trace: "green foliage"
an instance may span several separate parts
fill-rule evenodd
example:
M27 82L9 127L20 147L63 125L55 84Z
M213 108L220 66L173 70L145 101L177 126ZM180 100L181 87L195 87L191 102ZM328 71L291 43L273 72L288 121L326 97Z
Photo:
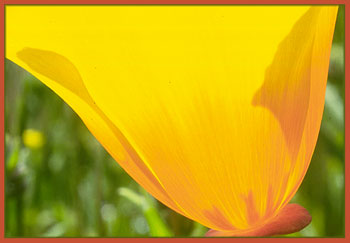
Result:
M155 200L136 184L106 152L89 132L74 112L56 95L32 76L11 62L6 61L5 80L5 213L5 237L142 237L155 236L202 237L208 229L174 212ZM310 167L300 188L293 200L307 208L313 217L312 224L302 231L289 236L344 237L344 66L344 7L339 12L332 51L324 114L319 138ZM36 150L23 145L22 134L27 129L34 129L40 132L45 139L44 145Z
M127 188L120 188L118 191L121 196L123 196L133 203L139 208L141 209L147 221L149 228L150 232L150 236L157 237L171 237L172 235L171 231L168 228L159 214L154 199L145 191L141 189L143 195L140 195L131 190Z

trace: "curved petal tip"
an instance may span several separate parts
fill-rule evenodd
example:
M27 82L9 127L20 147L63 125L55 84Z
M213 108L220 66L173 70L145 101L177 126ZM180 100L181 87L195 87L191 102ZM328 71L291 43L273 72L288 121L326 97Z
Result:
M223 232L210 229L205 236L210 237L228 237L232 236L239 237L265 237L281 235L290 234L301 230L311 223L312 218L308 211L300 205L296 204L288 204L273 218L263 225L253 229L247 230L242 230L230 232Z

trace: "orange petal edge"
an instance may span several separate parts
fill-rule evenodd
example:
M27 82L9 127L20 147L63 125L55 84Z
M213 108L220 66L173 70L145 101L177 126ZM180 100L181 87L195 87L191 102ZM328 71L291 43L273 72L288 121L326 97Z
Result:
M306 209L301 206L297 204L287 204L275 217L271 219L263 225L253 229L245 230L239 230L232 232L224 232L210 229L204 236L211 237L228 237L232 236L237 237L264 237L282 235L294 233L299 231L306 227L311 222L312 218L310 214Z

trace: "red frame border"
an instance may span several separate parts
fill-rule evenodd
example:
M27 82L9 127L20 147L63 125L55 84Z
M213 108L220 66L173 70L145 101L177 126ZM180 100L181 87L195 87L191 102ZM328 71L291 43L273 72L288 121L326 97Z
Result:
M0 197L0 242L48 242L60 242L63 240L66 242L113 242L117 241L128 242L140 241L145 242L159 242L164 240L168 242L180 241L185 242L196 242L200 241L211 242L217 241L224 242L236 241L234 242L251 242L255 241L266 242L295 241L324 243L322 242L350 242L350 165L350 161L349 157L350 149L349 141L350 137L350 102L350 85L349 74L345 70L345 236L344 238L165 238L72 238L5 238L4 225L4 200L5 196L4 153L4 143L5 139L4 134L4 78L5 44L5 5L26 4L52 4L56 5L65 4L129 4L131 5L136 4L194 4L242 4L246 5L251 4L276 4L280 5L301 4L313 4L317 5L324 4L345 4L345 43L350 39L350 18L346 17L350 14L350 4L345 0L287 0L282 3L278 0L221 0L217 1L209 0L174 0L170 1L154 0L149 1L145 0L134 0L130 1L124 0L33 0L5 0L0 3L0 37L0 58L0 133L0 156L2 164L0 170L0 188L1 192ZM345 69L350 71L350 49L345 45Z

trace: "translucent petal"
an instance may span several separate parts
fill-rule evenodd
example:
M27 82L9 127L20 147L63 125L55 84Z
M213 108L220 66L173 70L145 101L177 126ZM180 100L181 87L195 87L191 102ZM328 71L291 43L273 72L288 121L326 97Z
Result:
M82 7L6 6L6 57L31 71L75 109L92 132L128 173L158 199L175 210L213 229L227 231L252 228L262 224L275 215L294 195L308 167L316 141L322 116L330 50L337 7L277 6L96 6Z

